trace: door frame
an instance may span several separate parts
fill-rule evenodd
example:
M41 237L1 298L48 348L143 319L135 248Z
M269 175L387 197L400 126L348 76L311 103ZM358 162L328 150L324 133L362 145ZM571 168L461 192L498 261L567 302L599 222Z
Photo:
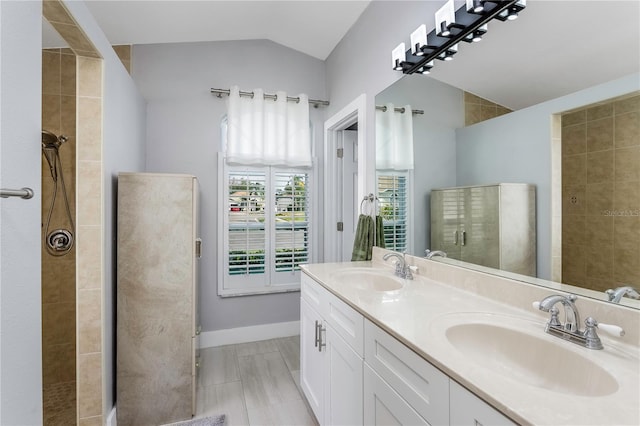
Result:
M358 158L358 180L357 197L362 200L366 193L366 184L365 180L367 151L366 142L366 94L361 94L338 112L324 122L324 162L325 166L324 177L324 262L336 262L341 260L337 257L339 241L336 226L338 219L338 207L335 194L342 189L337 187L338 183L338 163L336 154L339 138L338 133L358 122L358 148L357 152Z

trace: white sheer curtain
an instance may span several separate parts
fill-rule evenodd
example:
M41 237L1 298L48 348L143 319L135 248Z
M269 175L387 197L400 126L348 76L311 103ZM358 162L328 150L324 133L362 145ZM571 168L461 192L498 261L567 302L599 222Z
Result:
M263 89L254 89L254 98L240 97L238 86L232 86L230 90L230 95L228 99L228 120L226 155L227 163L243 165L263 165L297 167L312 167L308 96L304 94L299 94L300 102L288 102L286 93L281 91L277 92L277 100L265 99Z
M411 105L404 105L404 113L395 112L395 105L389 102L386 106L386 111L376 109L376 170L413 170L413 133Z

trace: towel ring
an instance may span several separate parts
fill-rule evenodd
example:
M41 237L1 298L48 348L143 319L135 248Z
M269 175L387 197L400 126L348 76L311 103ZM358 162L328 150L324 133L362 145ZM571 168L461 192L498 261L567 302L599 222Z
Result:
M379 207L379 200L377 196L376 195L375 197L373 193L370 193L370 194L364 197L363 198L360 205L360 213L364 215L363 206L364 208L364 203L368 201L368 202L373 203L375 202L374 207L374 216L375 216Z

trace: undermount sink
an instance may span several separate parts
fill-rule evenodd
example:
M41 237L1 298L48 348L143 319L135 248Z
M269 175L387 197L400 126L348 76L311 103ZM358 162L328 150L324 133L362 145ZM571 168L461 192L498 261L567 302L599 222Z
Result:
M334 273L334 277L344 280L348 284L362 290L370 290L380 292L387 292L399 290L403 287L403 283L401 279L394 276L392 271L378 270L367 268L352 268L350 269L338 271Z
M574 351L566 349L563 345L569 343L560 341L556 344L525 331L485 322L472 322L452 325L447 328L445 334L448 341L454 348L479 366L488 369L522 383L552 391L571 395L592 397L608 395L617 391L618 383L612 375L594 362ZM540 333L544 332L541 327Z

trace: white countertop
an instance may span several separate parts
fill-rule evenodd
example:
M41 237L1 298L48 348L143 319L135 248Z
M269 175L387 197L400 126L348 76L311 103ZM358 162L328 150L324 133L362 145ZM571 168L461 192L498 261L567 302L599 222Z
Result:
M590 350L550 335L544 332L546 320L539 315L439 282L419 276L412 280L404 280L403 289L389 292L380 292L358 288L348 280L340 279L340 272L356 268L374 269L389 274L394 273L390 267L369 262L347 262L306 265L302 269L317 282L379 326L384 329L453 379L518 423L540 425L640 425L640 352L637 346L626 344L600 333L605 348L601 350ZM563 390L562 386L531 384L519 377L484 366L469 353L464 353L451 345L445 334L446 328L460 321L473 321L487 319L517 331L523 331L547 341L594 363L608 372L618 383L617 390L603 396L580 396ZM553 363L554 353L539 353L531 356L547 358L549 363ZM514 283L514 291L522 284Z

